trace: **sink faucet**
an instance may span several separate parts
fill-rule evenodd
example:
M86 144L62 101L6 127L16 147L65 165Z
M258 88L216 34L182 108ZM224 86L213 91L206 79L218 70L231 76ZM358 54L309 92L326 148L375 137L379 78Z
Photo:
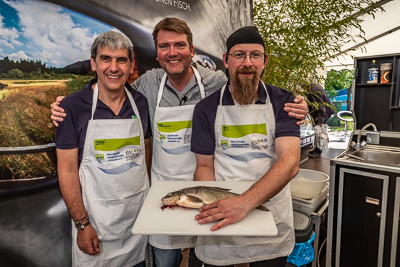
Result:
M355 147L357 150L361 150L367 143L370 144L379 144L380 134L381 133L377 131L377 127L372 123L369 123L364 126L361 129L357 137L357 144L356 142ZM366 141L361 142L361 137L363 132L372 125L374 132L367 132L367 141L365 142Z

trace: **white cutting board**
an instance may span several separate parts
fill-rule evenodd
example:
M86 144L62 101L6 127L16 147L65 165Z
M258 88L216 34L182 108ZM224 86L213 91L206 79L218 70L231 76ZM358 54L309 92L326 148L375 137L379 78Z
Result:
M198 186L214 186L224 188L231 189L231 192L241 193L247 190L253 183L253 181L159 181L154 183L151 187L132 230L132 234L147 235L204 235L227 236L276 236L278 232L271 212L254 209L241 221L224 227L216 231L211 231L210 227L218 222L200 225L194 218L199 213L198 209L192 209L179 207L162 209L161 198L165 196L167 193L187 187Z

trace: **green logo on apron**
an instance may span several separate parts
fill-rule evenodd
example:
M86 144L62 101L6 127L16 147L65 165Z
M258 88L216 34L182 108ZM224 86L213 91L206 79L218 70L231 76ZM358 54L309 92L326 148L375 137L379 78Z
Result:
M160 140L162 143L164 139L165 141L165 135L160 135Z
M115 139L95 139L94 142L94 149L98 151L114 151L126 146L133 145L140 146L140 136L136 136L136 137L127 138Z
M166 133L176 132L183 129L192 128L192 121L191 120L189 121L168 122L160 122L157 124L159 133L160 132L168 132Z
M261 124L257 124L241 125L222 125L222 136L229 138L238 138L251 134L258 134L267 135L267 131L265 122Z
M221 140L221 145L223 149L226 149L227 148L229 144L228 140Z
M95 154L96 159L99 163L100 162L104 160L104 154Z

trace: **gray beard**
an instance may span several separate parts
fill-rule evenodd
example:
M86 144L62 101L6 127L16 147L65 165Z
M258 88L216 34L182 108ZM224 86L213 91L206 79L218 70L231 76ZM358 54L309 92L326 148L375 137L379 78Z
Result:
M235 101L239 103L240 105L244 105L251 104L258 100L258 87L259 77L255 74L252 79L248 78L240 79L238 74L244 70L242 69L238 69L235 73L234 79L232 80L233 90L232 94ZM252 72L250 68L248 68L243 72Z

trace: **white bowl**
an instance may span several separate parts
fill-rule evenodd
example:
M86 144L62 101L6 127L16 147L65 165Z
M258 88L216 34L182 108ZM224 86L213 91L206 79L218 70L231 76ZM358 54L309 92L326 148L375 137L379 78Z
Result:
M298 198L307 199L311 199L317 196L325 188L326 184L330 177L326 174L318 171L306 169L300 169L299 172L290 182L291 195Z

